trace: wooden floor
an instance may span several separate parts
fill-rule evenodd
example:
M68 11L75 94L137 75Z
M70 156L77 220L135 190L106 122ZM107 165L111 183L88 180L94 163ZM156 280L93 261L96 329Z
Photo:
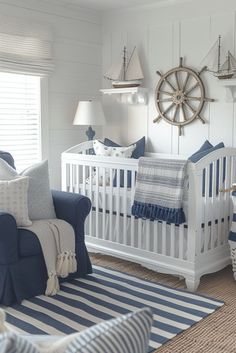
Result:
M215 274L209 275L202 277L200 286L198 292L217 299L223 300L226 304L214 313L197 324L184 332L156 351L158 353L236 353L236 283L233 279L231 268L227 268ZM90 254L93 263L99 265L122 271L152 281L167 284L176 288L185 288L184 282L172 276L159 274L132 263L106 256Z

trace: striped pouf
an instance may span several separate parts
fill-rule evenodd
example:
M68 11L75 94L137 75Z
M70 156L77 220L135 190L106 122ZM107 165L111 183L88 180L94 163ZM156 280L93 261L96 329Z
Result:
M232 192L233 210L233 216L232 221L231 230L229 234L229 241L231 252L232 267L235 281L236 279L236 191Z
M192 293L148 281L120 272L98 266L93 266L93 274L84 278L74 279L67 283L62 283L60 292L52 298L42 295L5 308L7 315L7 321L10 326L23 334L27 333L34 334L49 334L55 336L69 334L81 331L96 324L136 311L145 307L149 307L153 314L153 322L148 352L151 352L161 346L174 337L209 315L222 306L223 302Z

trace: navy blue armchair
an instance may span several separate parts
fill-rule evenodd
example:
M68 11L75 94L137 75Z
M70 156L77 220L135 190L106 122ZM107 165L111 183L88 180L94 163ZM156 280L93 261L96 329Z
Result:
M44 293L46 288L47 274L46 266L39 241L36 235L32 232L28 230L17 228L14 216L0 211L0 304L7 305L14 303L19 303L23 300ZM57 217L66 221L72 225L74 229L76 239L75 244L77 260L77 272L72 274L67 278L62 280L68 280L75 277L82 277L92 272L92 268L84 240L84 222L91 209L91 201L86 197L81 195L58 191L52 191L54 204ZM11 155L6 152L0 152L0 158L6 160L10 165L14 167L14 161Z

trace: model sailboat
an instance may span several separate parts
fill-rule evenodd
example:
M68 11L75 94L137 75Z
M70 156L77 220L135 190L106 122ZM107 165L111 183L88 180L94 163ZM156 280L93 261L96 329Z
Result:
M125 46L123 52L123 56L115 63L111 67L108 71L104 76L106 78L112 81L112 86L115 88L138 87L141 83L143 78L143 74L141 66L136 47L133 50L129 58L127 51Z
M233 77L236 73L236 60L232 53L228 50L226 57L226 58L223 63L221 65L222 53L221 37L220 35L217 41L216 41L209 51L206 56L203 60L207 67L208 71L213 73L218 79L229 79Z

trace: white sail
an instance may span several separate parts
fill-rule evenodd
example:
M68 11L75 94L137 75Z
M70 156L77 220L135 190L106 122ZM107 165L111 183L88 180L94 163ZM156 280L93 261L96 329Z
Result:
M219 37L213 44L203 59L202 58L201 65L203 66L207 66L208 70L214 73L217 73L221 66L221 62L219 62L219 59L222 60L222 56L223 58L227 52L221 42L219 42L221 37ZM219 43L220 45L220 58L219 55Z
M232 72L236 71L236 61L232 54L231 54L229 50L228 55L228 57L227 58L221 67L221 71L234 71Z
M137 80L142 79L144 78L143 73L138 55L137 51L135 48L131 57L127 67L125 76L126 80Z
M105 78L112 80L118 80L122 78L123 70L123 62L121 57L120 60L114 63L110 68L104 75Z
M200 64L203 66L207 66L208 70L211 71L216 72L218 69L218 41L219 40L215 41L208 52L202 60Z

